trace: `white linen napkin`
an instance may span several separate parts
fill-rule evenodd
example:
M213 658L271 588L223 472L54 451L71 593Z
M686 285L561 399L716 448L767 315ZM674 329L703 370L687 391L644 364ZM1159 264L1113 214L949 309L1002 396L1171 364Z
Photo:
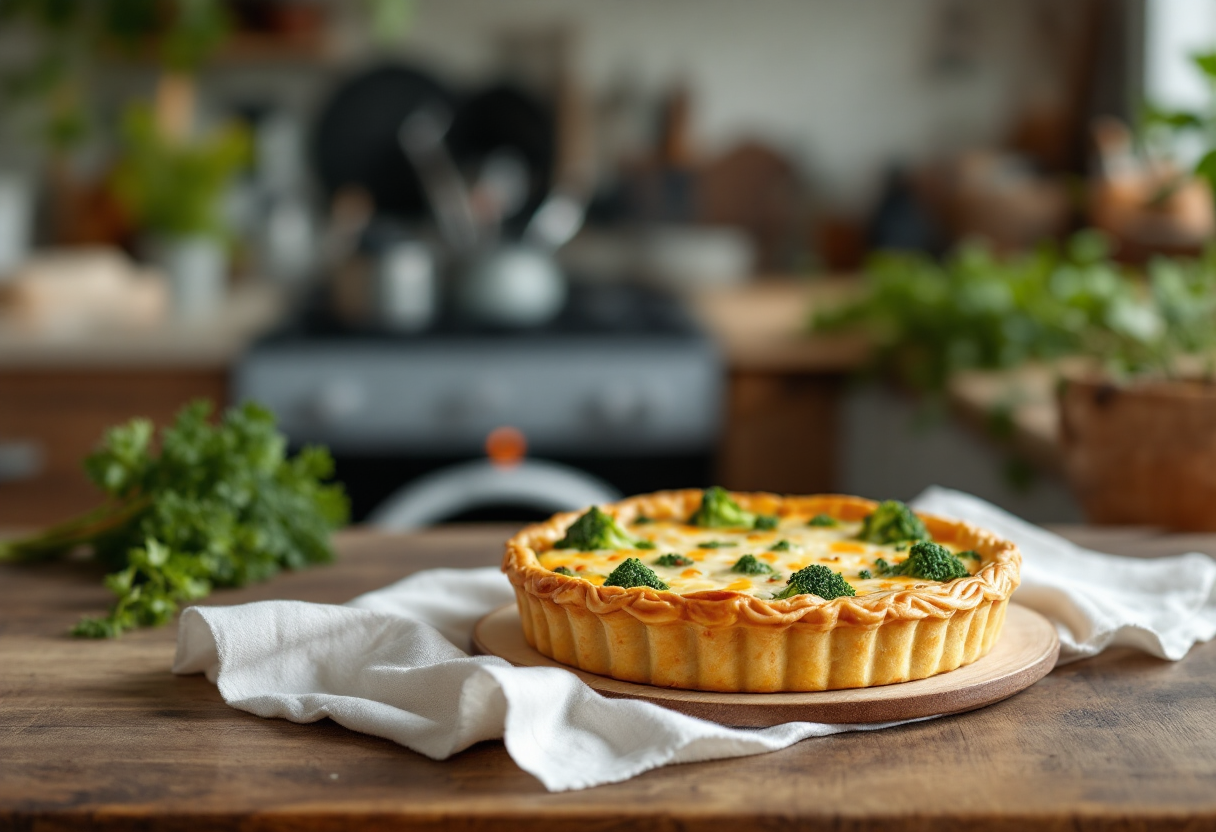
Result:
M1013 599L1054 621L1062 643L1058 664L1091 657L1111 646L1131 646L1163 659L1180 660L1195 643L1216 637L1216 561L1200 552L1150 559L1119 557L1085 549L973 496L946 488L930 487L910 504L918 511L968 521L1016 543L1023 552L1022 582Z
M904 724L838 725L798 722L762 729L729 728L637 701L603 698L567 671L554 668L516 668L496 657L468 656L472 626L483 615L514 600L508 581L494 568L466 570L439 569L422 572L341 606L288 601L259 602L231 607L191 607L182 613L173 673L206 673L230 706L262 716L307 723L328 717L351 729L387 738L434 759L444 759L479 741L501 737L514 761L554 792L625 780L662 765L750 755L779 749L806 738ZM1216 563L1200 554L1143 562L1088 552L965 494L932 488L915 502L923 510L972 520L1018 542L1024 552L1023 584L1016 598L1056 621L1069 659L1093 655L1111 644L1129 644L1167 658L1179 659L1193 643L1216 635Z

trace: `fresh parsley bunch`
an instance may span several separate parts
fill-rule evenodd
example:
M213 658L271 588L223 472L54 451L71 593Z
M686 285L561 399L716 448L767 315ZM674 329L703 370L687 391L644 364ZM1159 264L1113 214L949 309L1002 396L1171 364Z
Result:
M89 478L111 498L104 506L31 537L0 543L0 560L42 560L60 556L80 546L90 545L94 557L112 570L104 582L118 599L108 616L81 619L73 634L89 637L112 637L134 627L162 625L172 618L180 603L204 598L215 586L238 586L268 578L284 568L297 568L333 560L328 535L347 521L349 504L340 485L325 482L333 473L333 462L326 449L309 447L292 458L270 412L252 402L229 410L218 423L210 422L211 404L199 401L185 407L161 436L159 454L154 446L154 430L149 420L137 419L108 431L100 448L84 461Z

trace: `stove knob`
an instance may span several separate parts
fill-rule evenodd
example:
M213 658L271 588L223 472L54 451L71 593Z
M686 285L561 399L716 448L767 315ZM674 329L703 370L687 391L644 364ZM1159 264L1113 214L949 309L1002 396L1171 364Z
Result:
M439 418L445 422L469 423L492 422L502 419L510 402L509 393L501 384L483 381L476 382L448 397L441 405L438 411Z
M616 429L635 427L647 421L651 408L647 397L639 391L630 389L618 389L600 393L593 396L588 403L588 411L592 421L605 427Z
M362 411L366 402L365 393L360 386L348 380L339 380L326 383L313 393L307 406L310 415L315 422L324 425L337 425Z

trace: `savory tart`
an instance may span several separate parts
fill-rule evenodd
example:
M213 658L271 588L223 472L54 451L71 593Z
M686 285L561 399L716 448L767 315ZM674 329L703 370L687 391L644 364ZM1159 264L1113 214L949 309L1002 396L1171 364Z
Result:
M648 494L578 513L564 513L526 528L507 543L503 569L513 584L527 642L544 655L568 665L621 680L696 690L743 692L809 691L874 686L918 679L955 669L986 655L1000 634L1008 599L1018 584L1021 555L1013 544L966 523L916 514L895 500L881 503L845 496L783 497L771 494L734 494L714 488Z

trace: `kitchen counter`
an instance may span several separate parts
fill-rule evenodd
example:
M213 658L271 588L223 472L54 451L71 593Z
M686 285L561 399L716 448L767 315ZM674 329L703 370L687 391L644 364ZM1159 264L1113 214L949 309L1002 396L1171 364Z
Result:
M254 338L271 328L283 315L284 302L280 292L266 284L248 284L234 288L221 310L213 316L195 321L166 320L154 325L139 327L106 326L63 332L0 327L0 370L113 370L227 368Z
M1182 663L1164 662L1124 648L1059 668L1032 688L984 710L880 731L808 740L780 752L750 758L666 767L621 784L552 795L510 761L501 742L481 743L445 762L432 761L385 740L354 733L330 722L302 726L229 709L204 677L170 675L175 629L136 632L114 642L78 642L63 635L79 615L100 610L107 601L96 569L84 564L60 564L34 567L0 566L0 829L309 829L644 829L721 830L737 828L955 830L1212 828L1216 821L1216 700L1216 642L1198 646ZM505 527L450 527L406 537L353 530L338 537L339 563L212 596L218 605L278 597L338 603L425 567L496 565ZM1120 553L1153 556L1194 548L1216 553L1216 536L1168 537L1144 530L1065 529L1067 536Z
M734 372L799 373L835 374L851 372L863 366L870 354L870 340L857 334L826 334L808 335L808 322L815 309L839 304L857 293L861 283L855 279L834 277L813 279L777 279L761 280L735 287L701 290L689 296L695 313L719 344L729 369Z

